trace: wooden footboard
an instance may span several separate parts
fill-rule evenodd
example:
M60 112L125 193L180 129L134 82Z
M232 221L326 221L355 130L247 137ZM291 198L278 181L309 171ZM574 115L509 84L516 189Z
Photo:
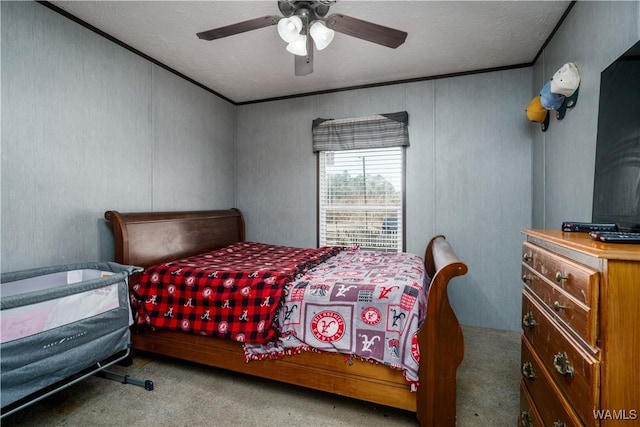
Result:
M420 356L420 386L417 393L411 391L401 372L382 365L356 360L348 361L343 355L324 353L305 353L274 360L245 362L243 346L237 342L172 331L158 331L133 334L133 349L150 352L275 380L411 411L415 411L422 426L455 426L456 410L456 372L464 353L464 343L460 326L447 298L447 287L450 280L467 272L467 266L459 260L444 237L438 236L429 241L425 254L425 266L432 281L428 296L427 319L419 334ZM104 216L114 226L116 262L145 267L165 261L213 250L244 239L244 222L240 210L229 210L178 212L122 213L107 211Z
M448 299L448 285L451 279L467 273L467 266L457 258L453 250L443 236L436 236L428 244L424 259L427 273L432 279L427 302L427 317L418 337L419 346L421 350L419 374L420 384L417 394L417 416L422 426L454 426L456 421L456 373L464 355L464 341L460 325Z

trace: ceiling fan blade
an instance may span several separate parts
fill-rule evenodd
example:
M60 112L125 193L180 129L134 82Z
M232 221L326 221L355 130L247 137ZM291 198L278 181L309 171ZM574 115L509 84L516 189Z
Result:
M266 16L257 18L218 28L202 32L197 33L198 38L206 40L213 40L261 28L277 24L280 18L276 16Z
M295 71L295 76L305 76L311 74L313 71L313 42L311 37L307 37L307 55L305 56L294 55L295 59L294 65Z
M392 48L396 48L404 43L408 34L406 32L383 26L341 14L331 14L326 19L326 26L338 32L385 46Z

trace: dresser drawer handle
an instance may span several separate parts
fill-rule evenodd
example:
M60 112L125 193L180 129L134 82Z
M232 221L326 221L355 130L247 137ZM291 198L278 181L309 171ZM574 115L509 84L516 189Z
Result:
M523 427L532 427L533 423L531 415L529 411L525 410L526 411L522 411L520 418L520 426Z
M524 253L522 258L524 262L529 262L533 260L533 257L531 253Z
M553 427L566 427L566 423L560 421L556 421L553 423Z
M529 362L524 362L522 368L522 374L524 378L533 380L534 378L535 380L535 374L531 363Z
M533 314L531 312L527 312L523 317L522 323L525 328L533 328L536 324Z
M560 304L559 301L554 301L553 307L556 312L558 312L563 309L566 309L567 307Z
M557 273L556 271L555 278L557 282L560 282L568 279L568 276L564 276L562 272L558 271Z
M563 353L558 353L554 355L553 363L555 368L558 373L564 376L571 378L573 377L574 369L571 365L568 359L566 352L561 352Z
M525 284L530 281L533 279L529 278L527 274L525 272L522 276L522 280Z

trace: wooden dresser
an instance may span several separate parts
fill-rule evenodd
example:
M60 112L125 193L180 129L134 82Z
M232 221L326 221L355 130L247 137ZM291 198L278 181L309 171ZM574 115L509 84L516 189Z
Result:
M522 300L522 346L519 426L561 427L580 426L640 426L640 245L626 244L606 244L593 241L587 233L564 233L558 230L524 230L526 238L522 251L522 278L524 285Z

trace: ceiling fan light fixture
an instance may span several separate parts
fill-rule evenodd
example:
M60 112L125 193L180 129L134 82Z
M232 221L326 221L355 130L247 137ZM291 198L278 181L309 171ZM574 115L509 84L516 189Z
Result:
M314 21L309 30L309 33L314 41L316 49L322 50L328 46L332 41L335 35L335 31L327 27L323 22L319 21Z
M276 25L281 39L287 44L286 50L294 55L295 76L305 76L313 72L313 60L314 50L324 50L332 41L337 32L394 49L405 43L408 33L338 13L327 15L330 7L337 0L278 0L277 4L282 16L269 15L197 33L198 38L206 40L214 40L258 29Z
M299 35L296 39L288 44L286 50L291 53L295 55L302 56L307 56L307 36L303 35Z
M303 25L301 18L297 16L293 16L286 18L281 18L278 22L277 26L280 37L287 43L291 43L295 42L300 35Z

